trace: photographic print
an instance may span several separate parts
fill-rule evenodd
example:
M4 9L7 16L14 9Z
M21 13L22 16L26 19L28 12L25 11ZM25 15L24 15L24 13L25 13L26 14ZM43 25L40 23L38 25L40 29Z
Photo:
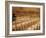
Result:
M40 8L30 7L12 7L12 31L19 31L32 30L40 30Z
M44 13L44 3L36 3L38 4L34 3L30 3L26 2L28 3L24 2L8 2L8 6L6 6L6 10L8 15L9 13L8 17L6 15L6 19L9 17L9 19L5 21L9 21L5 23L9 24L5 27L7 28L6 31L7 29L6 34L7 36L23 36L36 35L44 34L44 28L43 30L44 26L44 23L43 25L44 21L42 20L44 20L43 16L44 17L43 13L44 15L43 11ZM25 4L24 5L24 3L25 3ZM6 5L7 5L7 4L6 3ZM9 34L10 35L8 35L8 34Z

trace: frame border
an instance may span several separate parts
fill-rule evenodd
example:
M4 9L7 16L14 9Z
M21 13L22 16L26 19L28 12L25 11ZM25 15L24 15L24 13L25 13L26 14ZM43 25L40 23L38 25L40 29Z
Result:
M5 1L5 37L15 37L26 36L34 36L41 35L45 35L45 3L41 3L31 2L26 2L14 1ZM17 4L15 3L20 4L27 4L31 5L29 4L36 5L43 5L43 33L36 33L24 34L15 34L9 35L9 4Z

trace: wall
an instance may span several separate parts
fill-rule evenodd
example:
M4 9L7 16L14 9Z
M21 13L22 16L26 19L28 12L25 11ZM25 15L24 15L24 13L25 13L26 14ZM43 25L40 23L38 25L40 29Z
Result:
M5 36L5 0L0 0L0 38L5 38L4 36ZM40 36L17 37L17 38L46 38L46 33L45 33L45 35L40 35ZM20 1L28 1L28 2L43 2L46 3L46 1L45 0L20 0ZM45 32L46 32L46 28L45 28ZM45 7L45 10L46 10L46 7ZM46 13L45 13L45 16L46 16ZM18 1L18 0L15 0ZM46 6L46 4L45 5ZM46 17L45 18L46 19ZM45 24L46 25L46 23ZM12 1L12 0L11 0ZM13 1L14 1L14 0ZM45 11L46 12L46 11ZM46 20L45 21L46 21ZM45 27L46 27L46 26Z

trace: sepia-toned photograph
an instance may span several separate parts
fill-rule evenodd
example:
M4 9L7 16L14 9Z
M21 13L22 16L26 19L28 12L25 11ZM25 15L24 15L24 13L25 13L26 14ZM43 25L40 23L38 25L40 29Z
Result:
M25 31L28 30L26 31L31 30L40 30L40 8L32 7L12 7L12 31Z

